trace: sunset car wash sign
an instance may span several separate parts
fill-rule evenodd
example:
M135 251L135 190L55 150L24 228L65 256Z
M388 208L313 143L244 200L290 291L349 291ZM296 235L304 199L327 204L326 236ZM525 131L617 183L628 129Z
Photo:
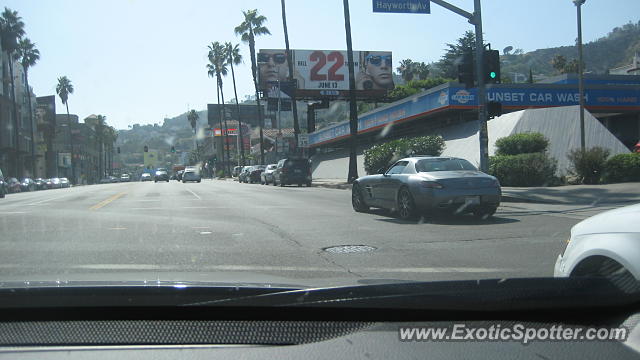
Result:
M426 14L430 14L430 0L373 0L373 12L390 13L409 13Z

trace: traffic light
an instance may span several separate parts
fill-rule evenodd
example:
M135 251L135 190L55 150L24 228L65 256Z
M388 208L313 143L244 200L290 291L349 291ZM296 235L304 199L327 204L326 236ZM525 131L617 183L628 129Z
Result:
M121 152L121 151L120 147L117 147L117 153L120 154Z
M148 152L148 147L146 144L144 147L144 152Z
M171 152L174 153L176 152L176 150L174 146L171 147Z
M486 104L487 108L487 112L488 116L490 119L494 117L499 116L502 114L502 105L500 102L494 101L490 101Z
M483 58L484 67L483 65L484 75L484 79L485 83L490 84L488 83L499 84L500 82L500 65L499 50L485 50Z
M471 49L464 52L462 58L462 62L458 66L458 82L465 85L466 88L470 88L474 86L475 73L474 68L474 58Z

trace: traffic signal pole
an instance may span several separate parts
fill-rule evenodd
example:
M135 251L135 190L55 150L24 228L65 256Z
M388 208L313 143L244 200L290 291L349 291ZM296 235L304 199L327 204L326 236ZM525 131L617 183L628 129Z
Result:
M473 24L475 28L476 47L475 66L477 81L478 110L479 132L480 158L480 170L484 172L488 172L488 137L487 122L486 99L486 89L484 79L483 63L484 49L482 30L481 0L474 0L474 13L472 14L445 1L441 0L430 0L434 3L451 11L468 19L469 23Z

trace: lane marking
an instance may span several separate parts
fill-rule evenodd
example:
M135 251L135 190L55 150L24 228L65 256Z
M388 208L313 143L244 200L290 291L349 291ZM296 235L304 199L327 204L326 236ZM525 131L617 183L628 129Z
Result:
M90 207L90 210L97 210L105 206L123 196L127 193L123 192L122 192L117 194L116 194L106 199L101 202Z
M107 229L111 230L125 230L128 228L122 227L114 227L110 228Z
M187 188L187 192L188 191L195 196L198 200L202 200L202 198L196 194L196 193L191 190Z
M212 232L210 231L201 231L200 233L201 235L205 235L212 234Z
M79 194L75 192L71 192L73 193L68 194L53 198L46 199L42 200L27 204L29 206L37 205L42 204L47 202L56 200L67 197L75 195L79 195Z
M28 212L15 211L17 212L0 212L0 215L4 215L21 214L25 214Z
M210 227L208 226L203 226L199 227L192 227L192 229L210 229Z
M166 208L158 207L148 207L146 208L131 208L131 210L162 210Z

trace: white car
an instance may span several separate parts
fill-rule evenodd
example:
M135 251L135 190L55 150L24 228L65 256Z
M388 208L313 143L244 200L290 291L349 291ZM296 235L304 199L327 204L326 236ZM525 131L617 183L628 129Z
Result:
M565 250L557 259L554 272L555 277L594 276L609 276L620 275L624 277L633 276L636 280L640 280L640 203L604 212L584 220L574 226L571 230L571 235Z

